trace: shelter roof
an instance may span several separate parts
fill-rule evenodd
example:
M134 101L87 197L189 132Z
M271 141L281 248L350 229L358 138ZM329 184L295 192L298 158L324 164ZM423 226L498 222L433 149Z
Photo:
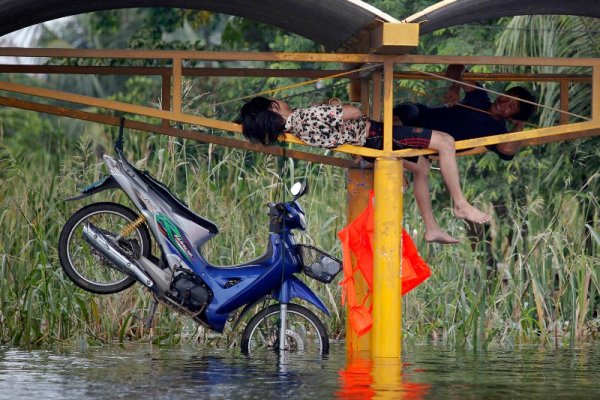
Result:
M167 7L205 10L243 17L275 26L310 39L330 49L335 50L350 42L364 32L368 32L381 22L400 22L377 9L359 0L262 0L258 1L240 0L99 0L82 1L62 0L45 1L33 0L0 0L0 36L28 26L62 17L102 10L141 7Z
M574 15L600 18L600 1L595 0L468 0L446 0L435 4L403 20L402 22L420 23L420 35L426 34L442 28L488 19L498 18L507 16L528 15Z

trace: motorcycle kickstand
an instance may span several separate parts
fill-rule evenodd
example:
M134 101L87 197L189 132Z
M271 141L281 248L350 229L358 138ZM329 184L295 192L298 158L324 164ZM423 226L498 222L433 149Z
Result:
M149 329L152 327L153 319L155 313L159 302L155 299L153 299L153 301L149 311L149 314L144 324L145 328Z

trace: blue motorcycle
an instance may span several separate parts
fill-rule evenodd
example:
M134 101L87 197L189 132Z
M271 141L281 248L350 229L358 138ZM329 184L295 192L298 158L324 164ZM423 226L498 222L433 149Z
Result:
M329 316L329 311L319 298L297 275L303 273L324 283L330 283L341 269L340 261L314 247L296 243L292 231L306 229L305 214L297 200L308 191L305 183L296 183L290 190L294 197L289 201L269 204L269 239L265 254L241 265L217 266L209 264L202 254L202 245L219 233L215 224L192 211L164 185L149 174L136 168L126 158L122 147L124 121L122 120L118 138L115 144L116 157L103 156L110 174L83 189L81 194L66 199L71 202L110 189L121 189L136 207L137 212L118 203L106 202L95 203L81 208L70 217L61 231L58 246L60 262L65 273L77 286L92 293L105 294L120 292L137 282L145 286L151 293L154 299L146 325L151 325L156 306L160 303L190 317L196 322L216 332L223 332L226 322L237 315L234 328L262 303L266 306L250 318L243 332L240 346L242 351L249 354L263 350L326 354L329 348L328 335L322 322L312 311L291 301L295 299L304 300ZM157 244L158 254L152 255L153 242Z

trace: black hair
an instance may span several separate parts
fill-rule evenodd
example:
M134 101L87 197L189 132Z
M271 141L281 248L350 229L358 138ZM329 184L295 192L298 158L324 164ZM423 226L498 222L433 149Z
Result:
M525 121L531 117L535 111L536 108L534 104L523 102L519 102L519 111L510 118L521 121ZM520 99L532 102L535 102L536 100L529 90L524 87L520 86L515 86L508 89L505 93L511 96L517 97Z
M255 97L242 106L239 117L237 118L236 122L242 125L242 134L250 141L256 143L260 143L264 145L269 145L276 141L280 135L284 134L285 120L278 114L270 109L274 101L263 97Z

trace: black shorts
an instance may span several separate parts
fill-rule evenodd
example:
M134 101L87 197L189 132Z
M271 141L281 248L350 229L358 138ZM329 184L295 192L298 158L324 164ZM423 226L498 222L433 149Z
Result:
M393 150L399 150L409 148L418 148L416 149L428 148L430 144L432 133L432 129L415 127L394 125L393 128ZM383 150L383 124L379 122L370 120L371 126L369 130L369 135L365 142L364 147L375 149ZM404 159L416 164L418 157L409 157Z

